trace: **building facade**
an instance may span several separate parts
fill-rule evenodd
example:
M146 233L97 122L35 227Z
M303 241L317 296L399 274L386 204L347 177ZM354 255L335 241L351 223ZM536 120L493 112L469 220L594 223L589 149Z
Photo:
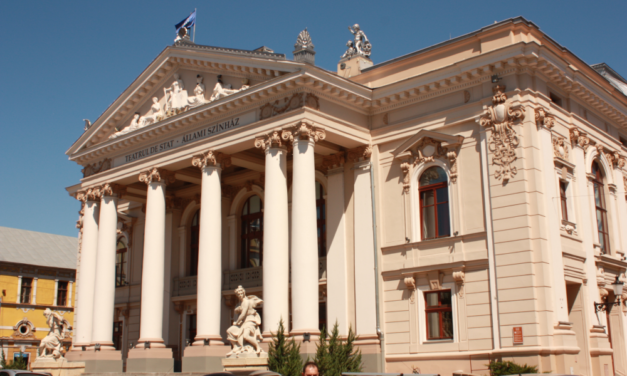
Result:
M74 321L74 298L78 242L76 238L16 229L4 227L0 227L0 305L0 346L6 360L13 361L21 356L30 364L37 358L40 341L48 335L50 330L43 312L48 309L62 317L63 336L62 344L63 350L70 351Z
M233 322L237 285L264 300L260 313L265 347L282 319L306 356L314 353L319 329L337 324L342 335L355 330L367 372L485 373L488 361L501 359L536 365L540 371L588 375L627 374L625 281L627 240L627 205L626 200L627 110L626 81L605 65L589 66L523 18L514 18L374 66L369 58L372 46L357 24L351 30L355 36L334 73L315 66L314 47L306 30L299 35L293 61L265 47L250 51L196 45L183 38L165 49L69 149L68 157L83 167L84 179L67 190L83 203L74 351L67 356L87 362L87 371L167 372L177 369L202 372L221 370L221 359L230 351L226 331Z

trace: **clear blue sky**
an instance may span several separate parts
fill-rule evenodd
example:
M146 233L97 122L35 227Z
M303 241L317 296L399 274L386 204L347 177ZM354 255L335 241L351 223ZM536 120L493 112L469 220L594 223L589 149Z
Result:
M6 1L0 1L0 71L3 75L0 99L0 226L76 236L75 223L80 204L68 195L64 188L79 182L81 167L68 160L64 153L83 131L83 118L95 120L165 47L173 42L175 25L198 7L196 43L252 50L264 44L290 58L298 32L307 27L315 44L317 65L333 71L351 36L346 27L358 22L373 44L372 58L375 64L475 30L501 20L521 15L537 24L543 31L589 64L605 62L627 78L627 1L428 1L143 1Z

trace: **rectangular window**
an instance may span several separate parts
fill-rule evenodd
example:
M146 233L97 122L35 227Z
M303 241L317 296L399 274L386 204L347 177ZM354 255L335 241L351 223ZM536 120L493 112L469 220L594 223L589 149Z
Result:
M117 321L113 323L113 340L114 346L116 350L121 350L122 343L123 329L123 322L121 321Z
M21 292L20 303L24 303L27 304L31 302L31 295L33 279L31 278L22 278Z
M567 195L567 191L568 183L564 181L560 181L560 196L561 208L562 220L568 221L568 214Z
M605 200L603 188L603 185L598 183L599 182L593 181L594 192L594 196L596 213L597 223L597 228L599 236L599 242L602 254L609 254L609 232L607 223L607 211L605 207Z
M551 101L555 104L561 107L562 107L562 100L560 97L553 93L550 93L549 96Z
M427 331L427 340L453 339L453 323L451 290L442 290L440 291L424 292L425 302L425 307Z
M68 304L67 303L68 281L60 281L58 282L57 297L57 301L56 305L59 306L65 306Z
M327 325L327 315L326 302L320 302L319 305L319 330L321 330L322 331L325 327L328 333L330 329Z

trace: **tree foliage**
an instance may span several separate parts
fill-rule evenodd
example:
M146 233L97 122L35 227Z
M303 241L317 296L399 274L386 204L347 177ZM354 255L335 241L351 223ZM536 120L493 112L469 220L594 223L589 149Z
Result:
M281 319L277 332L272 334L272 342L269 347L268 358L268 365L270 370L279 373L284 376L298 376L301 374L303 363L300 354L300 345L296 344L293 338L289 341L287 341L283 320Z
M342 341L340 337L338 325L336 322L329 338L325 327L320 335L320 341L317 347L315 361L318 366L321 376L341 376L343 372L361 372L362 368L361 354L360 351L354 349L354 342L357 338L350 327L346 341Z
M490 370L491 376L514 375L530 373L532 374L539 373L537 367L533 366L529 366L526 364L522 365L509 361L493 361L487 365Z
M11 361L7 361L4 354L4 351L0 349L1 356L0 359L0 369L4 369L27 370L27 363L22 356L22 354L20 351L18 359L12 362Z

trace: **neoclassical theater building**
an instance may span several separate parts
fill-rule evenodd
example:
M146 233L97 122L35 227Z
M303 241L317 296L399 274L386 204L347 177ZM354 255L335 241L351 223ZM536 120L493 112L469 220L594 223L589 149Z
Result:
M583 375L627 375L627 314L625 281L627 242L626 165L627 145L627 81L605 64L590 66L525 19L514 18L377 65L370 61L377 52L357 25L335 72L316 67L314 46L306 30L298 36L292 59L265 47L250 51L193 44L185 35L163 50L84 133L66 152L70 159L83 167L84 178L66 190L82 202L74 343L68 358L87 362L87 372L207 372L221 370L221 360L231 350L226 331L237 318L237 286L264 300L260 312L265 350L281 319L305 356L313 356L320 329L337 324L342 335L355 331L366 371L487 374L487 362L501 359L536 365L541 372Z

